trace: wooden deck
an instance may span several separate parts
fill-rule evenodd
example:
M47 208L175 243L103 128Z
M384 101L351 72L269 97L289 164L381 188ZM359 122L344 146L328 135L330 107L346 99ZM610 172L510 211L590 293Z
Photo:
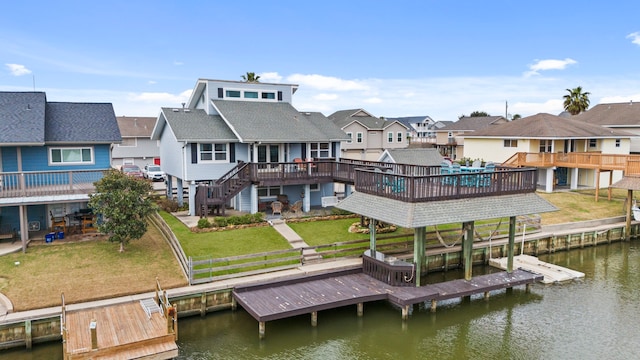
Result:
M428 301L433 302L484 293L495 290L530 284L542 279L541 275L522 270L516 270L512 273L502 272L479 276L468 281L461 279L418 287L394 287L374 279L362 273L361 269L345 272L320 275L313 277L294 279L266 284L236 288L233 293L234 300L261 323L261 329L264 322L305 314L312 314L318 311L367 302L385 300L404 308L411 305Z
M79 311L68 311L65 316L66 332L64 347L64 359L170 359L178 356L178 349L175 339L175 335L168 332L167 318L160 312L152 313L150 317L146 313L139 302L131 302L122 304ZM92 340L90 325L94 319L96 324L97 349L92 349Z

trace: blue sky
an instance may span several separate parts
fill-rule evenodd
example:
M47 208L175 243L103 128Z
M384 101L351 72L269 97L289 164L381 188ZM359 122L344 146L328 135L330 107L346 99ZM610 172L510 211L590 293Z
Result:
M327 115L342 109L362 108L379 117L427 115L436 120L452 120L475 111L485 111L492 115L504 115L507 101L509 114L531 115L542 112L557 114L562 111L562 96L577 85L590 93L591 104L640 101L640 1L581 2L573 1L375 1L212 1L135 1L25 1L4 3L0 12L0 91L45 91L49 101L111 102L118 116L157 116L161 107L174 107L186 101L198 78L238 80L248 71L261 75L261 81L299 84L292 103L299 111L319 111Z

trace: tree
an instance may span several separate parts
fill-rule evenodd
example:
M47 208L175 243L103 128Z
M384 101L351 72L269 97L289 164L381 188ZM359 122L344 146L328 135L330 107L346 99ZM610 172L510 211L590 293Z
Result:
M513 115L511 120L517 120L523 117L519 114L514 114L516 115Z
M564 100L564 109L573 115L576 115L588 109L590 102L589 98L590 92L582 92L581 85L573 89L565 89L570 93L563 96Z
M468 116L471 117L485 117L490 116L487 112L481 111L474 111ZM464 113L463 115L459 116L458 120L459 119L463 117L465 117Z
M241 75L242 79L246 82L259 82L259 80L260 76L255 76L257 75L253 72L247 72L246 75Z
M129 241L141 238L147 232L147 216L155 210L155 205L148 196L153 189L151 184L147 180L133 178L117 170L113 169L106 172L105 176L95 183L96 193L90 195L89 206L95 214L102 214L103 220L98 226L98 231L109 235L109 241L120 243L120 252L124 252L124 247Z

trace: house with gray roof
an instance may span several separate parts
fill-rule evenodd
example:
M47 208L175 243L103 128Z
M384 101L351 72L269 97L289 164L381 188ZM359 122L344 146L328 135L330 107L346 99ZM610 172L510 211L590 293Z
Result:
M470 117L464 116L457 121L450 124L434 130L436 134L436 147L442 155L454 160L465 157L470 157L465 154L464 143L464 136L493 125L502 124L508 122L506 118L502 116Z
M111 145L122 140L111 103L76 103L47 101L45 92L0 92L0 233L11 231L22 240L24 250L29 239L52 230L68 230L75 220L66 216L86 208L94 182L102 177L104 171L111 168ZM57 219L56 229L52 228L53 218Z
M161 165L167 176L167 188L177 187L179 193L188 188L190 214L197 214L195 198L198 184L214 184L247 164L254 164L262 175L272 172L307 169L314 168L313 161L341 158L340 142L348 140L346 134L319 112L300 112L292 106L291 101L298 85L284 84L198 79L191 97L184 107L163 107L150 137L159 142ZM285 199L291 203L302 201L306 212L312 206L321 204L322 197L334 194L333 182L310 183L306 181L289 180L278 184L256 181L250 184L243 184L224 206L252 213L263 210L265 205L278 199Z
M631 138L630 154L640 154L640 104L631 101L623 103L609 103L599 104L590 109L579 114L571 117L572 119L590 124L599 125L607 128L625 131L637 135Z
M387 120L397 121L405 125L409 130L409 139L410 143L430 143L435 144L435 132L437 121L434 121L430 116L411 116L407 117L388 117Z
M567 186L574 190L580 187L594 187L600 183L605 184L622 178L622 171L600 172L595 164L589 164L589 153L596 155L606 154L617 155L628 155L633 134L624 131L591 124L571 118L566 118L545 113L541 113L505 123L488 126L483 129L468 134L464 137L466 157L499 163L509 162L518 154L525 154L527 158L544 160L545 155L557 157L576 153L581 154L579 162L573 167L554 166L546 161L541 161L537 167L539 185L549 192L556 186Z
M406 149L386 149L378 160L380 162L386 162L400 164L405 164L425 166L439 166L445 158L434 148L408 148Z
M148 164L153 164L160 165L159 148L157 140L151 140L151 133L155 125L157 117L139 117L117 116L117 122L122 138L121 142L113 145L112 152L112 167L119 168L124 164L133 164L137 165L141 168Z
M327 117L347 135L347 140L343 141L341 145L342 153L343 158L359 160L377 160L385 149L404 148L408 147L409 141L408 142L409 127L396 120L387 120L376 117L372 115L363 109L350 109L335 112Z

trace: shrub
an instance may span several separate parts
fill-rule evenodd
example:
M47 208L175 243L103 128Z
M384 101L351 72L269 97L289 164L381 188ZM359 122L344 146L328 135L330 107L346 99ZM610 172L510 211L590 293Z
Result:
M158 200L158 206L163 210L167 212L175 212L179 210L178 202L174 200L164 198Z
M212 225L206 218L202 218L198 220L197 227L201 229L206 228L210 228Z
M215 225L219 227L225 227L229 224L228 219L229 218L221 217L215 217L214 220Z
M331 215L352 215L352 213L348 211L333 207L332 209L331 207Z

